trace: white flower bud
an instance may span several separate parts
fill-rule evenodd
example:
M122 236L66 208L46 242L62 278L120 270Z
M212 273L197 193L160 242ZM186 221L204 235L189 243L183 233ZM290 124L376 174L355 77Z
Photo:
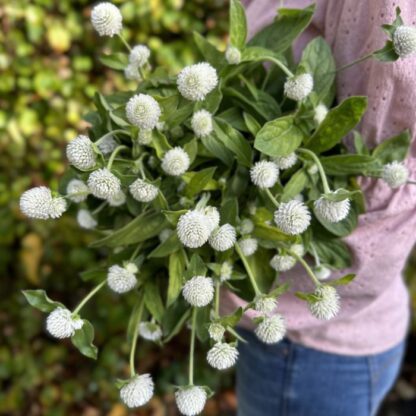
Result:
M136 65L132 64L128 64L124 69L124 75L127 80L134 81L141 81L142 77L141 76Z
M270 317L265 317L258 325L255 330L256 336L263 342L267 344L273 344L277 343L283 339L285 335L286 331L284 320L282 316L278 314Z
M306 74L301 74L290 78L285 82L284 87L284 92L287 97L295 101L301 101L305 99L312 91L314 83L312 75L308 73L304 73Z
M28 190L23 193L20 198L20 211L26 216L30 218L46 220L52 218L59 218L66 209L67 205L65 199L61 197L53 197L50 189L44 186L40 186Z
M85 201L87 198L89 193L89 189L87 185L82 181L77 179L72 179L72 180L68 182L66 190L67 197L73 202L78 203Z
M162 337L162 330L158 324L151 322L141 322L139 325L139 333L141 337L147 340L155 342L155 341L159 341Z
M307 207L304 203L294 200L288 201L290 202L280 204L278 209L274 212L274 220L279 229L285 233L291 235L297 235L303 233L308 227L310 223L311 219L309 211Z
M216 229L219 225L220 219L220 215L218 210L216 207L208 206L204 208L204 215L205 215L208 222L208 226L210 231L210 233Z
M122 190L120 190L117 194L108 198L107 199L108 204L112 207L118 207L122 205L126 202L126 196Z
M136 375L130 379L128 383L123 386L120 390L120 397L122 401L126 406L130 408L134 408L142 406L148 402L152 398L154 391L154 384L150 374L144 374L142 375Z
M159 191L157 187L139 178L134 181L129 187L130 192L135 199L140 202L150 202L154 200L157 196Z
M97 222L95 219L88 210L84 209L80 209L77 214L77 221L80 227L90 230L95 228L97 226Z
M323 285L316 288L313 294L320 299L313 302L309 302L309 308L312 315L321 320L329 320L335 317L338 313L340 309L340 298L335 288L331 286L327 285Z
M89 138L84 135L80 135L67 144L66 150L66 155L69 162L71 164L75 167L80 170L87 170L91 169L95 166L96 162L96 155L93 148L93 144Z
M220 227L213 231L213 232L209 238L209 243L214 250L219 251L225 251L233 247L236 241L236 231L234 227L229 224L225 224Z
M217 342L220 342L222 339L224 335L225 331L225 329L221 324L217 323L211 323L209 326L208 330L210 338Z
M221 282L224 282L230 280L233 270L233 264L228 261L226 261L222 263L220 271L220 278Z
M142 67L147 63L150 56L150 50L147 46L143 45L135 45L130 52L129 57L129 63L137 67Z
M262 189L267 188L273 187L276 183L278 179L279 175L279 170L277 166L274 162L264 160L256 163L250 170L251 181L257 186Z
M277 306L277 302L275 298L264 296L262 296L255 300L255 302L254 309L258 312L262 313L263 314L270 314L275 310Z
M332 201L328 199L322 196L314 202L315 213L317 217L322 219L331 223L336 223L341 221L345 219L348 215L350 208L350 203L349 199L345 199L340 201Z
M400 162L394 161L383 166L382 178L392 189L399 187L407 182L409 174L409 172L407 168L404 164Z
M121 183L119 179L110 171L106 168L102 168L95 171L90 174L87 183L92 195L100 199L107 199L116 196L120 192L121 188Z
M172 234L173 234L173 230L169 229L164 229L159 233L158 237L161 243L162 243L169 239Z
M230 45L230 46L227 47L225 54L226 61L231 65L238 65L241 61L241 53L239 49Z
M320 125L325 118L328 113L328 108L322 103L317 106L316 107L314 111L314 120L316 124Z
M238 241L238 243L244 256L250 256L254 254L257 251L258 247L258 243L257 239L253 238L244 238Z
M205 110L199 110L193 114L191 121L191 126L194 133L196 137L200 138L208 136L213 130L213 126L212 117L211 113Z
M300 257L303 257L305 254L305 249L303 245L301 244L292 244L290 247L290 251L296 254Z
M238 349L231 345L226 343L218 342L208 351L207 356L207 361L210 366L216 369L220 370L224 370L230 368L235 365L238 357Z
M69 338L73 336L76 330L81 329L83 325L82 319L72 317L72 312L65 308L57 307L48 316L46 320L46 328L49 333L56 338L60 339Z
M254 230L254 224L250 219L246 218L242 220L239 226L239 230L242 235L244 235L251 234Z
M296 163L298 159L296 153L293 152L287 156L283 157L276 157L273 162L277 165L278 169L284 170L293 167Z
M167 175L174 176L180 176L187 171L190 165L190 160L188 154L180 147L176 147L166 152L162 160L162 168Z
M201 387L197 386L187 386L179 389L175 394L175 398L177 406L181 414L185 416L195 416L201 413L204 409L207 398L207 394L205 390Z
M122 16L118 8L112 4L108 2L104 2L97 5L92 9L91 16L91 21L92 25L97 32L101 36L108 36L112 37L117 34L120 34L122 29Z
M188 211L187 213L182 215L179 219L177 226L177 232L179 240L187 247L192 248L196 248L200 247L207 242L210 235L210 230L208 222L205 215L198 211Z
M185 67L179 74L177 78L177 84L180 94L185 98L191 101L201 101L205 99L206 95L212 91L218 85L218 78L216 70L207 62L204 62Z
M326 280L331 276L331 271L329 268L322 265L318 265L320 266L316 266L313 271L314 271L315 276L321 281Z
M137 139L138 143L141 145L149 145L152 141L152 130L150 129L141 129L138 134Z
M127 292L133 289L137 285L137 280L135 275L138 271L137 267L134 263L130 263L123 267L116 265L111 266L108 270L107 279L107 283L111 290L117 293L122 294Z
M184 284L182 292L183 296L188 303L193 306L198 307L203 307L209 304L213 300L214 292L213 282L212 279L204 276L194 276Z
M278 255L273 256L271 260L270 261L270 265L275 271L282 272L287 271L291 269L295 266L296 262L295 258L289 255L282 255L278 254Z
M126 108L126 115L129 122L134 125L142 129L151 129L155 128L158 122L161 115L161 109L158 103L154 98L149 95L145 94L139 94L131 97L127 103Z
M402 58L405 58L415 54L416 52L416 28L411 26L399 26L395 31L393 37L393 43L395 52Z

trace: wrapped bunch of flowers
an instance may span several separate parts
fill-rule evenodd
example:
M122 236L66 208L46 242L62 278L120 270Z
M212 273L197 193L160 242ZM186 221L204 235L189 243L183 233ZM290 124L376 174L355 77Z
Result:
M189 384L177 387L176 400L179 411L186 416L200 414L211 392L209 387L194 383L194 354L196 339L209 344L206 363L219 371L232 367L238 359L237 341L243 342L236 329L246 309L255 311L254 326L258 339L268 344L278 343L285 335L285 318L279 313L278 296L293 292L289 283L279 284L277 276L299 264L305 268L315 287L314 291L294 292L317 319L327 320L336 316L343 304L336 286L350 283L354 275L331 280L332 270L345 268L349 263L349 251L341 238L352 232L365 205L356 178L362 176L378 177L394 189L408 182L408 170L403 163L410 141L408 131L386 140L374 149L368 149L359 133L353 130L366 111L367 97L352 96L334 105L334 83L337 70L329 47L322 38L313 39L305 48L299 63L294 64L290 52L293 42L309 23L314 11L312 6L302 10L280 9L276 20L248 41L245 11L238 0L230 1L230 28L229 47L222 53L196 32L193 37L204 59L172 76L163 68L152 68L150 51L145 45L129 46L122 36L122 14L113 4L103 2L93 8L90 21L100 36L118 36L126 52L104 56L102 61L115 68L124 70L126 78L137 80L137 90L95 96L96 111L88 114L89 130L70 141L65 153L71 167L62 181L60 194L42 186L28 190L21 196L20 209L27 217L44 220L58 218L68 209L75 211L80 227L91 230L98 237L90 246L101 249L102 259L95 269L83 272L84 281L96 280L97 286L72 309L50 298L42 290L26 290L25 295L30 304L47 313L46 329L54 338L69 338L84 355L95 359L98 349L93 345L94 328L82 313L83 306L100 290L111 290L121 302L123 296L135 297L136 303L126 328L131 346L129 379L117 382L122 401L129 407L143 406L155 392L151 374L136 374L135 357L138 338L164 345L184 327L190 329ZM388 61L404 58L416 52L416 28L404 26L398 9L396 21L384 27L388 37L385 47L365 57ZM245 309L240 308L228 315L221 315L220 290L233 292L247 301ZM351 132L352 147L345 147L341 140Z

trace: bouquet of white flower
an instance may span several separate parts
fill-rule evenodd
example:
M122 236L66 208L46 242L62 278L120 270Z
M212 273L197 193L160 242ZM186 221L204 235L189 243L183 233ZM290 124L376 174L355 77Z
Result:
M290 285L277 283L277 275L292 268L299 262L306 270L316 287L312 293L295 292L317 319L332 319L341 307L336 286L350 283L354 275L328 280L333 269L343 269L351 263L348 249L341 239L353 230L365 205L355 178L362 175L382 178L393 188L408 182L408 172L403 163L411 139L406 131L369 151L358 131L353 132L355 151L351 154L341 141L358 124L366 109L367 99L361 96L350 97L331 108L334 101L334 81L337 71L329 46L322 38L315 38L305 48L299 63L294 65L290 52L292 43L310 22L315 7L298 10L280 9L277 19L246 43L247 27L244 9L238 0L230 0L230 44L224 54L197 33L193 37L205 61L184 68L176 77L172 77L162 68L151 69L149 49L142 44L131 48L122 37L122 15L113 4L102 3L93 8L91 23L100 36L118 36L129 52L103 56L102 62L115 69L124 70L126 78L138 81L137 91L94 96L97 110L86 115L91 126L87 135L80 135L68 144L66 152L71 168L63 179L61 193L40 187L25 191L20 200L21 211L29 217L43 220L60 217L70 204L78 204L77 221L82 228L93 230L99 237L92 245L107 254L97 268L83 272L82 280L98 282L92 291L72 310L50 298L41 289L23 292L31 305L47 313L46 330L56 338L70 338L83 355L96 358L93 325L81 315L83 306L105 285L119 296L127 293L137 299L127 330L131 346L129 379L117 382L121 399L129 408L144 405L153 396L154 384L149 374L137 375L135 368L135 351L138 337L161 344L168 343L188 322L190 330L189 384L177 387L176 402L183 415L200 414L210 393L209 386L194 385L194 351L196 338L212 344L207 355L208 364L219 371L232 367L238 359L236 343L243 341L235 329L245 311L241 308L226 316L220 315L220 291L222 286L247 300L246 309L257 311L255 334L266 344L278 343L285 335L284 317L276 312L279 296L290 290ZM390 38L384 48L356 61L371 57L391 62L416 52L416 28L404 26L398 9L396 21L383 27Z

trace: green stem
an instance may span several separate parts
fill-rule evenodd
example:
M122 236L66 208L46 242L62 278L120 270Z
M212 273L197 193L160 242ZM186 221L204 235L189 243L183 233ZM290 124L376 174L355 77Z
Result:
M93 215L95 215L102 211L103 208L107 205L107 201L105 201L99 205L95 210L90 213Z
M106 283L106 280L104 280L92 289L92 291L87 294L74 310L73 313L74 314L78 314L83 307Z
M140 250L143 244L144 243L139 243L141 244L138 244L136 248L133 252L131 256L129 261L134 261L132 260L136 257Z
M271 201L275 206L277 208L278 208L280 204L279 203L272 194L270 190L268 189L270 188L266 188L264 189L266 193Z
M319 280L317 278L312 270L304 259L300 256L292 251L288 250L288 254L289 254L302 264L302 265L305 269L307 273L311 278L315 284L317 286L321 286L321 284Z
M111 170L112 165L116 156L121 150L128 149L128 147L124 145L120 145L115 148L110 157L107 165L107 169L110 170Z
M371 53L364 56L350 63L336 69L336 72L340 72L351 67L368 59L372 57L374 53L372 51Z
M119 39L120 39L126 48L129 52L131 51L131 47L130 46L123 36L120 34L118 34Z
M135 326L132 339L132 344L131 346L129 362L130 366L130 374L132 378L135 374L136 374L135 369L134 361L137 344L139 330L139 326L143 312L144 306L144 296L140 295L141 297L140 303L137 311L137 315L135 320Z
M142 81L145 80L145 75L143 71L142 67L139 66L138 69L139 73L141 77Z
M315 247L313 243L311 243L310 246L315 260L316 266L320 267L320 259Z
M254 290L256 296L261 295L261 292L257 284L251 269L244 254L243 253L238 243L236 243L235 246L237 253L239 256L245 268L249 278Z
M220 281L218 280L216 281L215 296L215 317L218 318L219 318L219 314L220 298Z
M194 377L194 358L195 344L196 326L197 308L193 307L192 318L192 322L191 339L190 346L189 367L189 385L193 387Z
M289 77L293 77L294 75L284 64L277 59L272 57L268 57L263 60L268 61L269 61L273 63L277 66Z
M297 149L298 153L303 153L308 155L313 159L317 166L320 174L323 185L324 191L324 193L331 193L331 192L327 179L325 172L321 163L319 159L315 153L307 149L301 148Z
M101 137L96 141L93 143L96 145L100 144L103 141L107 138L113 135L118 134L124 134L130 136L130 133L124 130L120 129L116 129L107 133Z
M231 326L227 326L226 328L228 332L234 336L235 338L244 343L247 343L247 340L246 340L239 335Z

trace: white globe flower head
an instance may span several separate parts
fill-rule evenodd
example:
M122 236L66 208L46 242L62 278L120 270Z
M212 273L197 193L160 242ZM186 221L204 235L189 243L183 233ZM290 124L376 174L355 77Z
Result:
M255 330L255 333L259 340L267 344L274 344L280 342L284 337L286 333L286 328L284 320L282 316L278 314L272 316L264 318L258 325Z
M214 90L218 83L218 78L216 70L207 62L204 62L185 67L178 75L177 82L178 90L183 97L191 101L200 101L204 100L207 94Z
M270 265L275 271L282 272L288 271L294 267L296 263L296 259L293 257L289 255L278 254L274 256L273 256L271 260L270 261Z
M392 189L397 188L406 183L408 179L409 173L408 169L403 163L396 161L383 165L382 178Z
M204 215L205 215L208 222L210 233L216 229L219 225L220 221L220 216L219 212L217 208L212 206L208 206L204 208Z
M108 199L116 196L121 190L121 182L111 171L106 168L102 168L90 173L87 183L92 195L100 199Z
M66 200L62 197L53 197L51 202L49 215L51 219L55 219L60 218L67 208L67 204Z
M314 111L314 120L317 125L320 125L326 117L328 113L328 108L323 104L321 103L317 105Z
M170 176L180 176L185 173L188 169L190 165L190 160L188 155L185 150L180 147L176 147L166 152L162 160L162 168L165 173Z
M27 190L21 195L19 204L21 212L27 217L35 219L44 219L42 220L59 218L65 211L67 207L65 199L61 197L53 197L50 189L44 186L40 186Z
M143 45L135 45L130 52L129 57L129 63L137 67L142 67L148 62L150 55L150 50L147 46Z
M343 220L348 216L350 209L350 200L346 199L339 201L332 201L323 196L322 195L319 199L314 202L314 207L317 217L331 223L335 223L339 222Z
M150 202L154 200L157 196L159 191L157 187L139 178L132 183L129 187L130 192L134 199L140 202Z
M225 224L213 231L209 238L209 243L211 247L215 250L220 252L228 250L233 247L236 241L236 231L234 227L229 224Z
M196 248L200 247L205 244L208 240L210 235L210 227L205 215L199 211L193 210L189 211L181 216L177 224L177 234L179 239L184 246L191 248Z
M274 159L274 163L277 165L278 169L284 170L293 167L296 163L298 159L296 153L293 152L287 156L277 157Z
M159 234L158 237L161 243L162 243L169 239L172 234L173 234L173 230L169 229L165 228L167 229L163 229Z
M136 286L137 282L136 276L135 276L138 271L137 267L134 263L130 263L123 267L116 265L111 266L108 270L107 279L107 283L111 290L117 293L122 294L127 292L131 290Z
M90 170L95 166L96 162L96 155L93 148L93 144L91 140L87 136L83 135L76 136L76 138L69 142L66 148L66 155L69 163L75 167L80 170Z
M305 249L303 245L304 244L292 244L290 247L290 251L299 256L299 257L303 257L305 254Z
M225 53L225 57L227 62L231 65L238 65L241 61L241 53L239 49L230 45L229 45L226 50Z
M256 311L266 315L270 314L276 309L277 305L277 301L276 299L269 296L261 296L255 300L254 308Z
M85 201L87 198L89 193L89 189L87 185L82 181L77 179L73 179L68 182L66 189L66 193L68 198L69 199L73 202L78 203Z
M162 331L161 327L157 324L152 322L141 322L139 325L139 333L141 337L147 340L155 342L160 340L162 337Z
M393 35L393 43L395 52L402 58L406 58L411 56L416 53L416 28L411 26L398 26Z
M126 202L126 196L122 190L120 190L117 194L113 196L108 198L107 201L110 207L118 207L122 205Z
M313 294L320 299L313 302L309 302L309 308L312 315L321 320L329 320L335 317L338 313L340 309L340 298L335 288L331 286L327 285L323 285L316 288Z
M191 305L195 307L203 307L209 304L213 300L214 292L213 281L211 278L203 276L194 276L184 284L182 291L183 296L187 302Z
M250 219L246 218L242 220L239 226L239 228L240 234L245 235L251 234L254 230L254 224Z
M237 348L227 343L218 342L208 351L207 356L207 361L210 366L216 369L220 370L224 370L230 368L234 366L238 358L238 352Z
M220 281L223 282L230 280L233 270L233 265L230 261L226 261L222 263L220 271Z
M94 229L97 225L98 224L95 218L91 215L90 211L89 211L85 209L80 209L77 214L77 221L80 227L89 230Z
M152 130L150 129L141 129L138 134L137 137L137 142L141 145L149 145L152 141Z
M327 280L331 275L331 269L322 265L318 265L320 266L316 266L313 270L314 273L317 278L322 281Z
M302 101L311 93L313 89L314 83L312 75L308 73L297 75L290 78L285 82L284 87L284 92L287 97L295 101Z
M81 329L83 325L83 320L77 317L73 317L71 311L65 308L61 307L56 307L48 316L46 320L46 328L49 333L54 337L60 339L69 338L74 335L76 330Z
M104 2L97 5L92 9L91 16L91 21L92 25L97 32L101 36L107 36L112 37L121 33L122 27L122 16L118 8L112 4L108 2Z
M154 98L149 95L140 93L142 94L132 96L127 103L126 108L126 115L129 122L134 125L142 129L151 129L155 128L158 122L161 115L161 109L158 103Z
M209 326L208 331L210 338L217 342L220 342L222 339L225 333L225 329L224 326L218 323L211 323Z
M258 243L257 239L253 238L244 238L240 240L239 240L238 244L239 244L241 250L245 257L246 256L250 256L254 254L257 250L258 248Z
M154 384L150 374L144 374L142 375L136 375L129 380L127 384L124 384L120 391L120 397L122 401L126 406L130 408L134 408L142 406L148 402L152 398L154 391Z
M306 205L300 201L294 200L288 201L290 202L280 204L278 209L274 212L274 220L278 228L285 233L291 235L297 235L303 233L307 229L310 224L311 220L311 216L309 211Z
M138 82L142 80L142 78L140 74L136 65L129 63L124 69L124 75L126 79L132 81L136 81Z
M195 416L201 413L204 409L207 398L207 393L202 387L198 386L190 386L181 388L175 393L175 398L177 406L181 414L185 416Z
M263 161L256 162L254 166L250 169L250 173L251 181L257 186L262 189L269 188L273 187L276 183L279 177L279 170L276 164L273 162L262 160Z
M212 114L205 110L199 110L193 114L191 121L191 126L194 133L196 137L201 138L205 137L212 133L213 127Z

